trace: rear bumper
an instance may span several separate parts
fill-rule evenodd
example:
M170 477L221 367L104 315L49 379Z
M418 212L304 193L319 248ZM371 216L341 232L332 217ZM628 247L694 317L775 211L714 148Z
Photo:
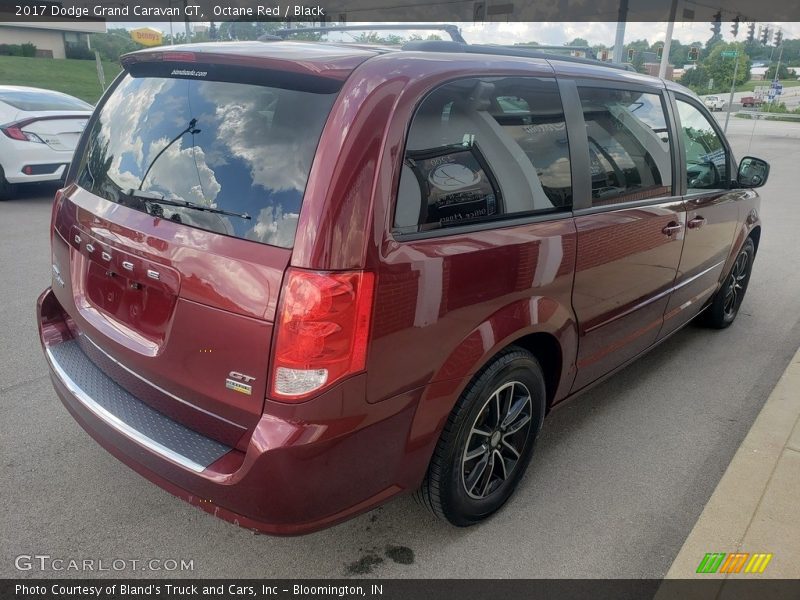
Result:
M375 507L418 482L420 474L405 461L406 445L419 395L412 393L376 404L368 404L363 397L363 382L355 378L317 399L295 406L277 405L262 417L250 435L244 452L197 433L142 403L110 379L83 354L66 324L63 312L50 288L37 301L40 335L56 393L77 422L111 454L162 488L209 513L246 528L274 535L296 535L318 530ZM361 387L361 396L356 402L349 393Z
M6 140L2 140L5 151L2 160L2 166L6 180L13 184L22 183L29 183L60 180L66 175L66 171L74 153L73 151L62 151L54 150L45 144ZM29 172L24 171L26 167L30 167Z

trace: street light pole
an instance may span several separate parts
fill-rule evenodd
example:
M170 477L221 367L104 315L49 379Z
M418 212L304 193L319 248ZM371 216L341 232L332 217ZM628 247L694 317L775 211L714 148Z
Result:
M734 56L735 64L728 105L725 122L723 130L723 133L726 133L732 107L733 100L736 83L736 78L738 70L738 66L739 62L738 57L738 51L736 51Z
M659 78L665 78L669 61L669 56L674 26L677 10L678 0L672 0L666 34L662 51L662 56L659 68Z
M613 63L617 64L621 64L623 55L625 31L628 9L628 0L620 0L620 3L614 49L612 59Z

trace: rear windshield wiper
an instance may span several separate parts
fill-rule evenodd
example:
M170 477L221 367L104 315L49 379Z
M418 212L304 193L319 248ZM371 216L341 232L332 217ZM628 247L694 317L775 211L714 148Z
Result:
M251 216L246 213L241 213L233 212L184 201L166 199L163 195L136 189L130 189L127 193L128 196L157 204L180 207L190 209L240 218L250 220Z

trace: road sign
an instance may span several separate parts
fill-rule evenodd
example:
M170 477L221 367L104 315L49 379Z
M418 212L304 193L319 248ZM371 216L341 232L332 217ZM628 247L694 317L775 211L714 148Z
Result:
M713 89L714 85L714 80L712 77L708 82L708 89L711 90Z
M722 51L720 55L724 58L736 58L738 55L738 51L733 50L735 51Z

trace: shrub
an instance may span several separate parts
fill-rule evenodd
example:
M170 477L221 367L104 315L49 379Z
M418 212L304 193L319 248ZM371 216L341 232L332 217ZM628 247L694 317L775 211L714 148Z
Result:
M71 59L90 60L94 60L95 57L93 52L86 46L81 44L67 44L65 47L65 57Z
M22 46L18 44L0 44L0 55L15 56L23 56L22 51Z
M36 57L37 46L32 43L25 43L21 45L21 55L27 57Z

